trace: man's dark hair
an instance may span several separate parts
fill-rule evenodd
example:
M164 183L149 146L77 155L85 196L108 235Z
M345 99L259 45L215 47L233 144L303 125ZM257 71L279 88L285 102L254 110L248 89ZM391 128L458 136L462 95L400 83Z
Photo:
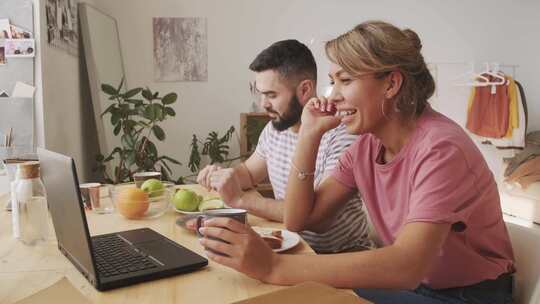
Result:
M262 72L268 70L276 70L280 75L282 77L288 80L298 82L308 78L316 82L317 78L317 69L315 60L312 53L308 47L302 43L296 40L282 40L273 44L258 54L249 67L253 72Z

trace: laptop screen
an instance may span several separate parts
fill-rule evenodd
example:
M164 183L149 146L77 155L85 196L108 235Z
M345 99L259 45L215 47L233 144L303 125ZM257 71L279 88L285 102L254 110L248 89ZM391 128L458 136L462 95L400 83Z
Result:
M42 179L46 189L47 199L59 247L64 249L64 251L73 264L80 269L83 273L88 274L95 280L96 276L93 265L90 247L90 238L81 196L79 190L79 185L76 172L75 164L72 158L53 152L43 149L38 149L38 154L40 162Z

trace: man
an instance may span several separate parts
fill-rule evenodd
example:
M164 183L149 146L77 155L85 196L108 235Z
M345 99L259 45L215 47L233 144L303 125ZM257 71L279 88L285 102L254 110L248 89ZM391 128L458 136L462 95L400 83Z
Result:
M282 222L284 217L283 200L285 196L288 177L292 168L294 174L315 175L315 186L320 183L336 164L339 157L346 148L357 138L347 134L344 125L327 132L324 136L318 151L315 172L300 172L291 166L291 160L296 146L302 109L309 99L316 96L316 86L317 70L314 58L310 50L303 44L295 40L283 40L275 43L260 53L250 65L250 69L255 72L256 88L261 96L261 103L272 119L262 132L255 152L243 163L233 168L224 169L214 165L207 166L200 172L197 181L203 186L217 190L223 199L229 206L245 209L252 214L269 219ZM310 230L299 233L317 253L331 253L364 250L373 246L367 237L368 229L366 214L362 211L362 201L357 197L352 200L333 218L309 226ZM276 200L263 197L255 191L246 191L269 176Z

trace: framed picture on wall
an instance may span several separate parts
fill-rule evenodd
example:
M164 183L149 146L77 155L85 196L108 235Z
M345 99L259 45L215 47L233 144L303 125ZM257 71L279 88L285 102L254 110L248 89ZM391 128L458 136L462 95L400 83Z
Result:
M156 17L153 21L154 76L154 78L157 82L194 81L200 81L204 82L208 80L208 58L207 25L206 18L192 18L184 17L180 18Z
M35 44L34 39L12 39L10 40L5 40L4 49L5 47L5 57L35 57Z
M11 39L11 33L9 19L0 19L0 39Z
M32 32L30 32L30 31L14 25L10 25L11 37L11 39L28 39L33 38Z
M78 56L79 52L79 38L78 27L77 0L46 0L46 15L47 29L48 43L53 46L64 50L71 55Z
M6 63L5 51L5 47L4 46L0 44L0 65L5 65Z

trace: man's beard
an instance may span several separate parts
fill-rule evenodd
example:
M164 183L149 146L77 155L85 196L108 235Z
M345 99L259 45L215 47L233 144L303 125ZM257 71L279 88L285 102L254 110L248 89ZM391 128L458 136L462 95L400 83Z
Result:
M297 124L300 120L303 108L298 99L297 96L293 96L289 105L288 109L281 116L276 112L272 110L267 109L267 111L275 114L279 117L271 121L274 128L278 131L283 131Z

